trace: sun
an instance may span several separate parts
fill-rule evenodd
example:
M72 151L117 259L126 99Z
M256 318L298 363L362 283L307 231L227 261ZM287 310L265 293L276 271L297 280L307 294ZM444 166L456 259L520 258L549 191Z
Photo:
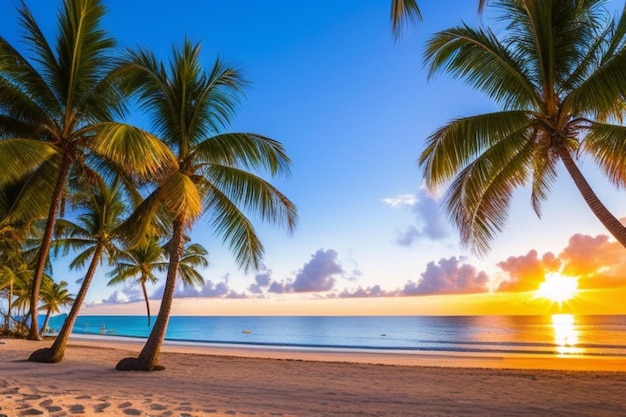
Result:
M555 303L561 304L575 297L578 291L578 283L577 278L571 277L563 276L558 273L549 273L545 275L544 282L540 284L539 288L535 296L547 299Z

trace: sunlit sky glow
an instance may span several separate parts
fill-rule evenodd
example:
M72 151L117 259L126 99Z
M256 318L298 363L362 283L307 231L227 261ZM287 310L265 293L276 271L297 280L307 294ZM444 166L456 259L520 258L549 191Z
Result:
M230 130L255 132L283 141L293 162L292 175L274 183L299 206L299 225L294 235L259 223L258 231L266 247L263 270L248 275L237 269L230 254L211 233L206 220L199 221L191 237L208 248L210 267L204 272L205 288L179 288L173 314L532 314L554 312L553 302L534 296L548 272L577 278L579 291L573 299L562 300L564 307L577 313L626 313L622 300L626 295L626 250L609 237L578 194L569 178L562 171L539 220L531 208L528 188L517 191L507 226L486 257L478 258L459 245L458 234L440 209L439 196L426 193L416 161L426 137L451 118L493 111L495 106L481 94L444 74L428 79L421 57L425 42L432 33L461 23L480 24L475 2L464 0L420 1L424 22L395 42L390 32L388 1L376 0L265 1L260 2L132 0L108 0L105 25L124 47L146 46L165 58L172 44L179 44L186 35L202 42L204 62L209 66L217 56L241 66L252 83ZM90 290L84 314L143 313L141 298L139 287L107 287L106 266L102 266ZM626 216L626 191L610 187L591 161L581 160L581 168L605 205L618 217ZM17 0L0 1L1 35L20 48L16 15ZM58 1L26 1L38 21L43 23L45 32L53 35ZM84 271L68 271L69 259L56 259L53 276L67 281L75 294ZM149 128L141 114L132 114L131 121ZM150 289L157 299L162 283ZM488 9L481 21L489 24L491 15Z

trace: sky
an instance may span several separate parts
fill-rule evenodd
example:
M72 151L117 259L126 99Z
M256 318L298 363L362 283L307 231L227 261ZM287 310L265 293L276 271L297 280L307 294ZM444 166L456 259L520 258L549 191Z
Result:
M281 228L255 223L266 250L261 271L246 273L236 267L232 256L210 229L208 220L202 219L195 225L191 238L207 247L210 266L202 272L207 284L201 288L178 288L173 314L243 315L250 314L365 314L540 314L557 311L572 311L583 314L626 314L626 250L613 240L589 210L563 169L539 219L531 208L528 188L516 192L505 229L492 243L492 251L479 258L460 245L458 232L443 213L440 203L441 194L426 191L417 161L428 135L453 118L498 110L488 98L445 73L429 77L422 59L425 43L435 32L466 22L470 25L491 24L494 15L489 7L481 19L476 12L477 3L465 0L420 1L424 22L406 29L396 42L391 34L388 0L224 2L220 1L106 0L105 26L122 47L149 47L166 61L172 48L186 37L201 42L205 67L209 68L217 57L241 68L251 83L229 130L254 132L282 141L292 161L292 175L272 182L299 207L298 229L291 235ZM107 287L106 265L98 270L82 314L143 314L140 289L133 285ZM581 159L581 168L605 205L619 218L626 217L626 191L612 188L590 160ZM536 296L547 272L577 277L580 290L577 297L560 306ZM0 35L22 50L16 16L17 0L0 1ZM49 38L54 35L59 0L42 2L25 0ZM75 294L84 271L69 271L69 258L54 259L53 277L68 283ZM146 119L133 112L132 121L149 129ZM161 283L150 288L154 304L162 290ZM622 7L617 0L608 6Z

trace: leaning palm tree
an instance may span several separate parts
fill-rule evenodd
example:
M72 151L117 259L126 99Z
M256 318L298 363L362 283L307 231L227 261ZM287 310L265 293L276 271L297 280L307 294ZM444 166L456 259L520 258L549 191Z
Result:
M146 283L157 284L159 277L155 272L163 272L167 271L168 264L166 256L168 251L154 238L149 238L139 246L120 253L114 270L110 271L107 275L113 278L107 284L108 286L126 283L130 280L138 282L141 287L147 311L147 326L151 325L151 316L149 298L147 291ZM197 269L197 267L207 268L208 264L206 257L208 253L201 244L187 244L183 249L179 265L179 274L184 285L204 285L204 279Z
M252 224L243 210L258 213L261 219L285 224L290 231L295 227L296 208L289 200L265 179L251 172L253 170L272 175L288 173L290 162L280 142L254 133L219 133L229 125L245 83L237 70L217 60L208 73L200 65L200 47L186 39L181 48L175 48L168 67L157 59L151 51L143 50L128 53L128 78L125 87L136 92L138 101L151 115L157 134L177 154L178 168L170 170L158 178L157 185L128 220L135 232L147 228L159 208L165 208L171 217L171 238L168 244L169 262L164 291L158 315L147 342L137 358L127 358L118 363L117 369L130 370L148 370L163 369L156 363L166 331L186 233L203 213L210 212L214 232L221 237L235 254L236 262L246 270L259 267L264 250Z
M463 25L435 34L428 44L425 57L432 73L445 71L464 79L476 88L483 91L503 107L501 111L456 119L445 125L429 137L419 160L428 187L434 189L450 184L444 199L445 209L460 230L461 240L479 253L486 252L495 233L500 232L507 218L507 212L514 190L530 183L532 207L539 216L541 202L546 199L557 176L558 163L562 162L589 207L607 229L622 245L626 246L626 228L602 204L583 176L576 163L579 153L588 153L613 184L626 185L626 128L619 123L625 114L624 98L626 94L626 16L623 10L616 22L605 8L606 1L561 0L545 1L517 0L493 0L492 4L502 11L501 20L508 24L501 38L487 28L476 29Z
M50 248L56 218L64 200L68 197L67 180L72 175L92 179L99 172L121 169L131 170L140 176L151 176L157 173L163 164L175 164L174 160L167 157L169 151L145 131L113 121L125 111L124 98L116 86L117 76L113 51L115 43L100 26L105 12L101 0L64 0L58 18L56 44L49 43L42 30L25 4L21 3L19 16L29 56L24 55L0 36L0 165L4 168L0 180L0 190L18 183L25 184L17 200L12 201L7 219L11 223L33 220L42 211L47 212L47 220L34 271L31 295L31 322L29 338L39 340L37 317L37 305L42 279Z
M90 192L75 194L73 203L75 208L83 211L75 223L65 219L59 219L56 226L55 253L62 247L66 256L70 250L79 252L70 264L70 269L81 269L88 264L88 268L78 293L70 311L51 348L44 348L34 351L28 359L35 362L54 363L61 361L64 355L66 346L78 315L98 266L106 257L111 263L118 252L116 244L119 239L119 231L124 217L127 213L127 206L119 183L115 182L109 187L101 181L98 187L94 186Z
M45 310L46 314L41 330L41 334L45 333L48 326L49 319L52 313L60 313L60 307L69 305L73 303L74 299L67 289L68 282L62 281L58 283L52 282L48 285L43 285L40 293L43 304L40 308L40 310Z

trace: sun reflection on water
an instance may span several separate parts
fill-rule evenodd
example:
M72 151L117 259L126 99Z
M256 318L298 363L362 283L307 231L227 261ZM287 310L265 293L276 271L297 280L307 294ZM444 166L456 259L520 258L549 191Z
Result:
M578 346L579 330L576 325L574 314L553 314L551 317L557 353L560 355L565 355L580 354L584 353L584 349Z

